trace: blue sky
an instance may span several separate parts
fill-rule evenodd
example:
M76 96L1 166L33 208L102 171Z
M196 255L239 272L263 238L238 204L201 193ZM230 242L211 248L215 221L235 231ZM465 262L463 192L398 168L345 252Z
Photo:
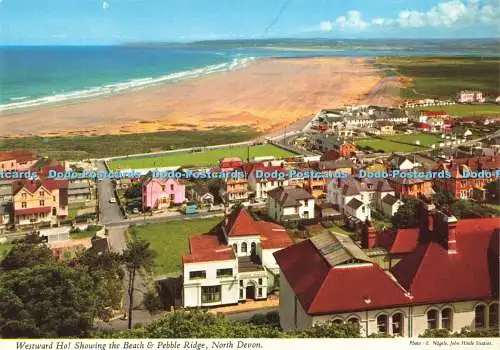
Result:
M500 15L499 0L275 0L0 0L0 43L12 45L41 44L107 44L140 41L190 41L212 39L240 39L285 37L308 38L423 38L498 37L500 28L496 22Z

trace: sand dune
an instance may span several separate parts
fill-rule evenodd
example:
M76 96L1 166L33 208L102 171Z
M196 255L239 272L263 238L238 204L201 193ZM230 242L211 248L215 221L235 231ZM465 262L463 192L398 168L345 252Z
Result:
M363 59L341 58L311 58L307 59L273 59L257 61L246 68L226 73L219 73L197 79L143 89L97 99L73 102L65 105L47 106L14 114L0 116L0 136L35 135L82 135L117 134L181 129L185 130L204 129L225 126L251 126L263 131L273 131L326 107L334 107L373 99L372 89L376 89L381 78L376 70Z

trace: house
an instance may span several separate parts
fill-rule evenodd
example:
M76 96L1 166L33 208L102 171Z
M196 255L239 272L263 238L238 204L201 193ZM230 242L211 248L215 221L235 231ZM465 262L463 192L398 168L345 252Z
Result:
M443 191L450 193L453 197L463 199L469 199L473 198L474 189L483 190L490 179L484 176L473 177L468 175L474 173L481 173L482 171L493 172L500 168L500 156L485 157L461 158L453 160L449 162L443 162L438 165L437 171L447 171L451 176L451 178L438 179L440 178L433 179L435 187Z
M30 169L32 165L36 162L36 158L32 152L25 150L20 149L16 150L4 152L0 152L0 171L11 171L15 170L20 171L25 171Z
M249 195L248 180L246 176L245 177L237 178L229 177L225 179L221 180L216 184L218 193L221 199L231 202L229 203L242 202L248 200Z
M251 169L248 179L248 184L255 197L254 198L259 201L265 201L267 198L267 192L275 188L282 186L287 186L289 183L288 176L288 172L283 166L268 166L261 164L257 164Z
M78 181L70 181L68 188L68 202L82 202L87 201L92 199L92 186L89 180L84 180Z
M390 170L410 171L417 167L421 166L422 165L414 160L413 161L409 158L407 156L396 154L392 154L387 160L387 165Z
M357 222L363 222L367 220L371 220L371 207L382 209L381 201L388 195L395 195L394 190L385 179L379 179L359 178L350 176L348 179L332 179L328 181L328 186L327 201L338 207L341 212L348 217L354 218Z
M215 200L214 196L211 192L208 185L198 182L188 187L187 196L190 201L194 201L201 205L210 205L214 204Z
M430 179L420 178L393 177L392 177L389 180L389 182L395 191L395 195L399 198L406 196L412 196L418 198L426 197L430 197L434 192L432 188L432 182Z
M223 158L220 162L220 168L237 168L241 167L242 163L242 160L238 157L226 157L228 158Z
M363 336L379 334L401 337L416 337L424 333L426 329L447 329L458 332L464 327L470 327L475 330L498 328L499 237L500 227L498 220L486 219L459 220L442 212L437 212L433 218L433 225L426 219L421 231L407 237L404 242L410 249L390 271L385 271L346 236L327 232L279 251L274 254L280 269L280 323L283 330L306 329L326 322L359 324ZM373 234L370 238L372 244L377 238Z
M403 205L403 202L392 194L388 194L382 198L380 204L380 208L383 213L388 216L391 217L398 211L399 207Z
M268 191L267 203L268 215L277 222L296 221L304 219L314 219L315 215L315 200L311 193L302 188L299 188L290 186L282 187L284 186Z
M143 178L141 183L142 201L143 210L144 212L150 209L161 209L170 207L173 203L176 205L184 203L186 199L185 194L185 185L172 178L162 179L152 177L152 173L150 172Z
M393 124L387 121L382 121L377 123L376 128L379 132L379 135L392 135L395 133Z
M472 103L476 102L479 103L483 103L485 100L481 91L473 90L463 90L457 93L457 102L462 103Z
M41 179L35 180L19 180L12 183L14 225L18 227L21 226L32 226L45 225L49 226L58 225L60 221L66 218L68 214L68 181L64 180Z
M420 111L420 115L418 118L418 122L423 123L427 123L430 118L442 119L446 119L449 116L447 112L443 111Z
M329 171L347 174L352 174L355 167L355 165L352 160L348 159L338 159L334 161L320 161L319 166L319 171Z
M276 288L278 281L279 268L272 254L291 245L293 241L282 226L268 222L254 220L247 210L240 207L228 215L209 233L191 237L189 241L189 254L182 257L183 281L182 297L184 307L206 307L239 303L248 299L261 300L266 298Z

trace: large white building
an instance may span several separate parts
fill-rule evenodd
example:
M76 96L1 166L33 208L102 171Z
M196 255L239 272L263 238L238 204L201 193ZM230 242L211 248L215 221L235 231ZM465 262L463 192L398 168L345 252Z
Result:
M359 323L363 337L378 333L404 337L416 337L424 333L426 329L447 329L458 332L464 327L475 329L498 328L499 236L500 223L495 219L471 219L457 221L455 217L436 211L431 218L423 217L418 235L410 235L405 230L396 234L404 234L405 246L412 247L390 271L385 271L347 237L340 234L324 233L275 253L281 271L280 294L280 320L283 330L305 329L324 322L345 323Z
M273 291L279 272L279 268L274 258L273 253L292 244L292 240L282 226L268 222L254 220L245 208L239 208L229 215L209 233L191 237L189 241L190 253L182 258L183 272L183 307L206 307L219 305L234 304L247 299L266 299L269 293Z
M485 97L484 99L483 94L481 91L471 90L461 90L457 95L457 101L460 103L471 103L476 102L481 103L485 102Z
M315 213L315 200L311 193L302 188L298 188L293 186L288 186L284 187L278 187L268 192L267 204L268 214L269 217L279 222L283 222L291 220L314 219Z
M250 189L254 194L256 200L261 201L265 201L267 198L267 192L275 188L282 186L286 186L289 184L287 171L284 167L271 165L269 166L259 164L254 166L250 172L248 178L248 185Z

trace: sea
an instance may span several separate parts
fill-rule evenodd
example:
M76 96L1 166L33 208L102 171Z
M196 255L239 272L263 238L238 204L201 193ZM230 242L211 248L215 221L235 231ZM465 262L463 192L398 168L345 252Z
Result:
M312 57L322 56L345 57L406 56L499 56L497 39L453 41L423 40L280 40L214 41L183 44L139 43L110 46L0 46L0 112L9 112L20 108L31 107L47 104L108 95L128 90L136 90L158 84L173 83L181 80L194 78L210 74L244 68L256 60L269 58Z

